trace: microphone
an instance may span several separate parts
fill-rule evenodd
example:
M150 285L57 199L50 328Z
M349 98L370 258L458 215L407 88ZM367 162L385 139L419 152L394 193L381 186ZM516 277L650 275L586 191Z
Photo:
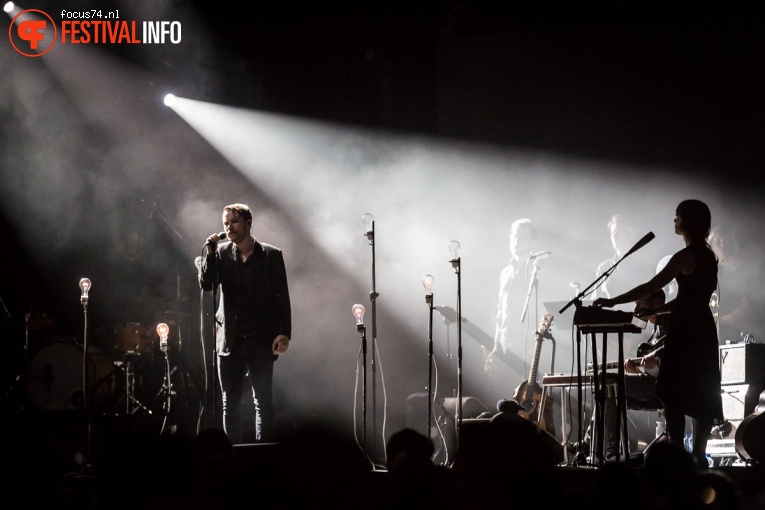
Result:
M226 236L226 232L220 232L216 235L218 235L220 241L221 240L226 239L227 235ZM205 245L213 244L211 242L207 242Z
M536 253L529 256L529 260L540 259L546 258L547 257L551 255L551 251L547 250L543 251L541 251Z
M632 247L624 256L625 257L638 250L647 244L655 238L655 234L653 232L649 232Z

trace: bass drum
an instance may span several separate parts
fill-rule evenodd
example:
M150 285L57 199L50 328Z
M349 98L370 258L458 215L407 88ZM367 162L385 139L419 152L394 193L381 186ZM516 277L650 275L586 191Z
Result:
M84 409L83 376L83 362L87 361L87 388L91 406L102 406L107 403L114 389L114 375L113 364L97 349L90 346L87 360L83 359L83 347L72 340L50 341L38 350L29 363L26 373L26 391L33 405L41 411L67 411Z
M150 342L147 327L137 322L129 322L127 323L118 323L113 325L111 344L109 348L113 349L115 356L118 357L126 353L133 352L146 352L150 346Z

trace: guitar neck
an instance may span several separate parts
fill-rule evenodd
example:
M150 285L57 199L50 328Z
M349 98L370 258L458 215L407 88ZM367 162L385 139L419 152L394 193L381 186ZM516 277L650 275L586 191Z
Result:
M539 360L540 355L541 351L542 340L541 336L537 338L531 367L527 381L529 387L533 386L537 380L537 376Z
M530 388L536 385L539 360L543 338L549 329L549 328L553 319L553 314L546 314L541 321L539 328L536 332L536 343L531 366L527 382L527 387Z
M638 359L651 354L662 350L664 345L664 340L667 335L663 335L658 338L651 341L644 342L638 346L636 354ZM619 365L617 361L611 361L604 364L597 364L599 370L607 370L618 369ZM593 363L588 363L586 370L590 373L593 369Z
M605 364L605 365L601 363L597 364L598 370L611 370L618 369L619 365L618 361L612 361ZM593 363L588 363L586 367L586 372L591 372L595 369Z

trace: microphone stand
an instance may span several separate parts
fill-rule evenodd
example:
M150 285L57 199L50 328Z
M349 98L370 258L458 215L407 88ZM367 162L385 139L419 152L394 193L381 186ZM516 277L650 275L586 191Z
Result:
M457 256L450 261L457 277L457 323L458 327L457 350L457 388L456 425L456 438L457 448L459 448L460 436L462 425L462 334L461 294L461 258Z
M367 349L366 328L362 321L355 326L361 337L362 361L362 376L363 380L362 387L362 420L363 424L362 437L362 447L365 454L368 454L367 449L367 442L366 438L367 426L367 411L366 407L367 397Z
M153 204L153 209L150 214L149 219L151 220L155 213L157 215L168 230L174 234L179 240L183 241L183 237L171 224L157 208L156 205L157 201L155 200ZM161 197L158 197L160 200L161 202Z
M585 290L581 292L565 305L559 312L561 314L573 304L575 304L577 309L581 304L582 298L588 294L593 288L602 284L607 279L608 279L622 261L649 242L655 237L653 233L650 232L640 240L623 256L610 268L593 281Z
M165 411L162 426L160 430L160 436L165 432L170 414L171 406L172 387L171 384L171 373L167 345L166 346L167 339L165 338L160 340L160 350L164 353L165 365L164 383L162 389L165 399L163 406ZM169 429L171 434L174 432L172 427Z
M377 325L376 300L379 295L376 291L376 270L375 247L375 221L371 220L369 228L366 234L372 252L371 273L371 278L372 288L370 292L370 297L372 316L372 332L371 355L370 363L372 368L372 435L375 439L377 435L376 427L377 423L376 413L377 411L376 396L376 355ZM366 383L366 374L365 376L365 385ZM364 432L366 433L366 427Z
M83 391L83 401L85 409L87 437L86 440L86 453L81 467L80 476L92 476L93 469L90 463L91 457L91 446L92 438L88 384L87 378L88 370L88 317L87 310L89 299L90 281L86 279L82 279L80 285L82 292L80 301L83 307L83 320L84 324L83 335L82 385Z
M428 410L427 433L428 438L431 439L432 421L432 406L435 395L432 388L433 356L433 293L429 293L424 297L429 309L428 340Z
M212 349L213 373L214 373L212 406L213 408L213 426L217 426L218 394L218 361L216 345L217 339L217 331L218 327L216 315L217 292L217 288L220 283L216 265L215 272L214 279L212 286L212 319L213 323L212 334L212 341L211 345ZM216 249L213 259L214 263L217 264L217 259L218 255ZM202 350L204 353L204 340L202 337ZM200 328L202 328L202 318L200 315ZM202 297L200 295L200 306L201 308ZM203 255L206 250L206 245L203 249ZM201 261L200 263L200 272L201 270Z
M594 280L587 288L579 293L562 308L558 313L562 314L573 304L578 311L582 305L582 299L592 291L608 279L623 260L646 244L652 240L654 236L652 232L650 232L640 240L622 257L611 267ZM583 439L583 428L581 424L583 416L583 403L581 353L581 334L577 326L577 344L576 348L577 366L578 406L578 418L580 422L578 437L578 444L581 444ZM598 391L598 372L597 353L593 352L594 359L593 368L594 372L593 376L596 392ZM601 405L595 406L598 410L597 423L599 424L603 422L603 411ZM595 333L592 333L593 337L593 349L595 349ZM602 436L601 431L596 431L596 437ZM575 312L574 320L575 326L577 321L576 313ZM621 354L622 345L620 341L619 349ZM622 380L619 384L623 390ZM620 365L620 374L622 368Z
M531 294L533 290L538 292L537 285L537 276L539 269L539 267L537 263L538 259L535 259L533 263L533 269L529 286L525 300L524 306L521 315L520 322L523 323L525 319L529 304Z
M203 372L204 384L203 396L200 400L200 405L196 430L199 435L201 422L203 414L205 417L205 428L209 428L209 424L207 420L205 412L206 406L206 400L208 393L208 369L206 351L204 343L204 316L203 311L204 295L204 291L200 289L199 300L199 328L200 342ZM201 273L201 269L202 257L196 257L195 264L198 270L198 278Z

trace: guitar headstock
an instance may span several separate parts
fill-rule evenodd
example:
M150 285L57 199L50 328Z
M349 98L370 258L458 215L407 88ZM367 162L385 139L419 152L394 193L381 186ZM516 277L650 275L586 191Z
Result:
M548 331L552 323L554 318L554 314L545 314L541 320L537 334L540 337L545 335Z

